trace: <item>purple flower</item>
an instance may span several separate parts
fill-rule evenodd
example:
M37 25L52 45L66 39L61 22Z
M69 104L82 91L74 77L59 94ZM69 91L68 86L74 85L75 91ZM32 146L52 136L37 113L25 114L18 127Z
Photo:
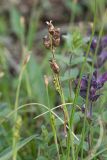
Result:
M107 47L107 36L103 36L101 40L101 45L102 49Z
M92 41L90 49L91 48L92 50L96 50L95 49L97 45L97 37L94 37Z
M99 98L101 94L97 92L103 87L104 84L107 80L107 72L106 72L103 74L99 76L98 75L97 71L95 71L92 76L89 87L89 95L88 99L91 101L95 101ZM89 79L89 75L86 75L82 77L80 84L80 96L85 99L86 99L87 92L88 88ZM75 82L76 86L78 85L78 80L79 82L78 78Z
M97 62L95 66L98 67L100 67L106 62L107 58L107 50L102 50L100 54L97 59Z
M95 67L98 68L100 67L106 62L107 58L107 36L103 36L100 40L97 52L97 56L96 54L97 58L96 63L95 62ZM94 55L97 46L98 40L98 38L96 37L94 37L91 44L90 50Z

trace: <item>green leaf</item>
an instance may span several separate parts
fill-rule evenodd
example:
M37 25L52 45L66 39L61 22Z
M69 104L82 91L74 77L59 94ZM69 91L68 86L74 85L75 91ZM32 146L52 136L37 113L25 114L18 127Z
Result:
M71 60L71 66L78 65L76 64L83 63L85 59L85 58L86 57L80 56L82 57L78 57Z
M22 26L21 25L20 20L21 16L19 12L16 8L13 7L10 13L11 22L12 28L12 29L17 35L19 38L20 36L21 40L24 34L24 31Z
M7 160L11 158L12 154L12 149L13 148L9 147L3 151L0 155L0 160ZM38 135L33 135L17 143L17 151L18 151L22 148L33 139Z
M82 56L74 58L71 59L71 63L70 61L70 57L66 57L62 55L56 55L56 59L59 61L63 61L62 62L69 65L70 62L70 66L72 66L80 64L84 62L85 58L86 57ZM88 58L87 61L89 60Z
M77 68L73 68L75 69L71 69L70 74L69 71L66 71L63 77L61 77L61 81L65 81L76 78L79 72Z
M39 160L46 160L48 159L42 156L40 156L36 159Z
M104 111L102 115L102 118L104 122L107 122L107 111Z
M30 61L28 65L27 66L28 71L29 75L29 78L32 90L33 96L36 97L36 101L40 101L42 103L46 103L46 94L44 82L43 72L41 68L41 65L37 63L37 61L35 57L33 56L35 55L31 55Z

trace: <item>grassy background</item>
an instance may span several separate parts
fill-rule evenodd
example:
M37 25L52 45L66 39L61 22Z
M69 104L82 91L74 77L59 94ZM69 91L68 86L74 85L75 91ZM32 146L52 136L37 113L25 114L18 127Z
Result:
M107 15L105 16L107 1L105 0L96 0L96 10L95 7L95 1L91 0L81 0L83 1L69 0L65 1L61 0L47 0L43 1L25 0L20 1L10 0L2 0L0 3L0 160L4 160L11 159L15 160L14 153L18 151L17 158L19 160L31 160L35 159L40 160L54 160L56 159L67 160L71 159L76 160L84 159L103 160L107 160L107 135L106 137L107 113L106 107L107 101L107 84L105 84L103 91L103 96L94 104L93 113L94 117L91 125L85 118L81 111L77 108L73 111L72 129L80 140L79 142L72 137L72 142L67 143L64 133L62 122L57 118L47 113L46 114L35 119L33 118L48 110L42 105L53 108L61 104L60 96L56 91L52 81L52 72L49 65L49 59L51 58L51 54L49 50L45 49L42 38L47 32L47 27L44 21L52 19L55 25L61 28L61 44L59 48L57 48L55 55L61 69L60 76L66 102L71 103L75 100L75 93L73 80L76 79L80 72L81 68L84 62L84 68L82 75L86 73L91 73L93 70L92 66L87 62L91 60L88 57L86 63L84 54L90 46L86 44L87 39L91 34L94 17L96 20L94 34L98 36L102 28L103 32L100 36L106 35L107 29ZM92 140L91 149L89 149L87 138L87 134L90 128L91 126L91 134ZM76 99L75 104L80 107L85 103L82 98L78 95ZM49 79L48 94L44 81L44 75L48 75ZM55 112L59 118L63 119L63 113L60 108L55 110ZM23 62L29 53L31 56L23 71ZM99 69L102 73L107 70L107 64L105 63L103 67ZM33 103L22 108L17 110L18 107L28 103ZM72 110L73 105L69 105L67 107L70 114ZM15 139L14 148L13 146L13 142ZM57 142L55 142L55 134L56 138ZM70 153L69 150L68 144L70 147ZM22 74L21 78L20 78L21 72ZM74 150L74 156L72 155ZM14 110L16 105L16 110Z

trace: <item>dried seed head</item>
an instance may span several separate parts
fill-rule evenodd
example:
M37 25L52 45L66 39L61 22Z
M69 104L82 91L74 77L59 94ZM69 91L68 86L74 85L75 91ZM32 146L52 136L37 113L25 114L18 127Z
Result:
M55 28L54 33L52 38L53 46L56 47L60 45L60 28Z
M25 65L29 62L30 58L30 54L27 54L24 60L23 65Z
M48 86L48 82L49 84L48 78L45 74L44 76L44 81L47 88Z
M54 33L54 35L53 35L55 39L61 38L60 37L60 28L55 28Z
M55 28L53 24L52 25L52 20L48 21L50 22L47 21L46 23L48 26L48 31L49 35L44 37L44 43L45 47L49 49L51 46L51 44L53 48L56 47L58 47L60 43L60 28ZM51 40L50 40L49 36L51 35ZM50 41L52 40L52 42Z
M46 21L46 23L48 26L48 30L51 35L53 35L55 30L55 29L52 23L52 20L48 21L50 22Z
M21 15L20 22L22 27L25 27L25 18L22 16Z
M48 49L51 47L51 43L49 38L50 37L46 35L43 39L44 46Z
M50 61L49 59L51 69L52 69L54 73L58 74L60 70L58 65L55 60L51 59Z
M58 47L60 44L60 38L56 39L53 38L52 41L54 47Z

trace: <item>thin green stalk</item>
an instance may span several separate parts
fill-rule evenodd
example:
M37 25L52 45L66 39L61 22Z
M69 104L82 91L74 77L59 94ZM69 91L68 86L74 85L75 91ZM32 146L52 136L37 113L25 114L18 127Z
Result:
M56 145L57 152L58 160L60 160L60 156L58 144L56 130L55 123L55 119L54 115L51 115L51 124L54 136L54 140Z
M99 120L100 130L100 134L98 140L96 144L90 151L89 155L85 158L83 159L85 160L89 160L93 159L96 152L101 145L102 139L103 139L104 131L103 124L100 116L99 115L98 122Z
M86 63L90 48L90 47L92 40L93 37L95 32L96 20L96 11L95 9L94 23L92 31L92 33L89 44L87 48L86 56L82 65L82 67L80 73L80 77L77 87L75 97L73 103L73 109L71 111L70 122L70 126L72 126L73 122L74 115L75 111L75 105L79 94L80 86L81 79L84 68ZM85 125L86 119L86 115L85 113L84 119L82 133L82 137L78 150L76 154L76 156L77 158L80 148L82 148L82 152L83 152L83 147L82 147L83 143L83 139L85 131Z
M56 82L55 81L56 85L55 83L56 87L57 85L56 89L59 93L61 98L61 102L65 104L65 100L63 90L60 82L59 73L55 74L54 72L54 78ZM66 132L66 122L69 121L69 117L66 105L65 105L63 109L64 115L65 124L64 125L64 131ZM53 46L52 37L50 33L49 32L49 37L51 44L51 48L50 48L52 55L52 59L55 60L54 47ZM67 132L66 134L65 132L65 136L67 136Z
M55 124L55 120L54 115L52 115L51 111L50 114L50 120L51 126L53 131L54 139L56 146L57 152L58 160L60 160L60 156L58 144L57 137ZM48 85L46 85L47 101L48 101L49 112L51 108L50 107L49 94Z
M98 51L98 47L100 42L100 39L103 33L104 23L103 23L99 33L98 41L97 45L94 56L94 59L92 63L92 67L91 68L95 67L94 66L95 59ZM88 87L86 101L86 105L88 105L88 100L89 92L91 77L92 79L93 70L91 70L91 74L89 78ZM83 159L83 148L81 154L82 152L81 156L82 155L81 159L82 157ZM84 135L83 138L84 140ZM85 121L86 121L86 120L85 119ZM91 125L91 124L90 123L90 125Z
M72 134L71 136L71 128L68 133L67 142L67 159L69 160L70 148L70 143L72 147L72 156L73 160L75 160L74 148L73 139L74 141L73 136ZM65 136L67 136L66 125L67 121L68 123L68 125L70 129L69 116L68 111L66 105L65 105L63 109L64 115L64 123L65 121L64 128ZM65 99L62 87L60 82L59 75L56 75L57 78L56 78L58 82L59 86L58 89L59 87L59 92L61 99L62 103L66 104L65 103Z
M82 74L84 70L84 69L87 59L90 48L90 47L92 40L95 30L95 26L94 25L93 29L89 44L87 50L86 56L82 65L82 67L80 73L80 79L79 79L76 91L75 97L73 101L73 107L71 111L70 120L70 128L72 128L74 116L75 111L75 107L78 97L80 89L80 85ZM83 127L84 129L84 124ZM85 115L85 117L86 117L86 116ZM80 143L81 145L81 142ZM79 147L79 149L80 149L80 148ZM79 151L79 150L78 149L78 151ZM78 155L78 152L77 153ZM76 154L76 156L77 156L77 155Z
M73 103L68 103L59 105L51 109L50 110L50 111L49 110L45 105L38 103L29 103L27 104L23 104L25 105L18 106L17 110L15 110L13 111L6 115L8 116L4 117L7 119L3 119L0 123L0 125L5 122L6 122L6 120L12 116L15 112L20 110L21 109L26 107L27 106L35 105L44 107L44 108L48 110L48 111L46 111L43 113L33 118L36 119L50 112L51 112L51 113L55 114L55 113L51 111L54 111L56 109L60 108L66 105L67 107L67 105L71 105ZM77 105L76 107L81 110L81 108ZM72 133L77 140L79 139ZM58 117L59 121L61 118ZM61 119L61 121L62 121L62 120ZM66 127L67 127L67 126L66 125ZM69 128L68 127L68 129L69 129Z
M74 139L72 135L68 134L68 138L67 147L68 147L67 152L67 159L69 159L70 151L70 145L72 149L72 156L74 160L75 160L75 158L74 154L75 156L74 151L74 144L73 143ZM72 88L71 85L72 83L70 78L69 79L69 88L70 98L71 96L71 92ZM72 56L70 56L69 67L71 64L71 62ZM70 76L71 70L69 72L69 78ZM73 125L71 129L72 131L73 133ZM70 127L70 124L69 125Z
M28 73L27 67L25 70L25 80L27 92L29 97L31 97L32 93L32 91L29 78ZM26 53L29 54L26 52L30 52L28 51L26 51L26 49L23 43L22 48L23 52L22 59L23 60L26 55Z
M15 106L14 109L16 112L14 114L14 119L13 134L13 140L12 144L13 154L13 158L11 159L16 160L17 158L17 143L19 136L19 127L17 127L17 123L18 113L17 113L19 102L18 104L19 98L19 96L21 84L23 73L26 65L29 59L29 57L26 57L26 58L23 64L22 63L22 67L19 77L18 86L16 92Z
M30 98L32 95L32 90L30 84L30 82L27 69L25 71L26 84L28 95Z
M97 46L95 52L94 56L94 60L92 64L92 67L91 68L95 67L94 66L95 59L97 54L99 44L101 36L103 32L104 24L103 24L100 30L99 35ZM92 79L93 70L91 70L91 74L89 78L88 85L87 95L86 100L86 106L88 106L88 100L89 92L91 77ZM84 121L84 125L83 129L85 129L86 115L85 113ZM81 153L81 158L83 158L83 147ZM82 141L84 140L84 133L83 135L82 138L83 136ZM84 142L82 142L82 143L83 143Z
M65 103L65 99L62 87L60 82L59 73L54 73L54 77L55 81L56 90L59 92L62 103ZM69 116L68 111L66 106L65 104L64 108L61 109L63 109L64 117L64 127L65 137L67 136L66 125L68 121L68 125L70 129ZM49 33L50 43L51 41L51 48L52 56L53 62L55 60L54 47L53 46L52 37ZM72 154L73 160L75 160L75 157L73 145L72 146ZM71 140L71 129L68 130L70 138L68 136L67 138ZM67 152L68 150L68 144L67 146ZM68 158L68 155L67 156Z
M60 95L61 101L64 105L65 104L65 100L63 91L60 81L59 74L55 74L56 83L57 85L57 89ZM67 136L66 125L67 121L69 121L69 117L66 105L62 108L64 115L64 119L65 123L64 126L65 138Z
M23 66L19 76L19 80L17 89L16 93L16 97L14 110L16 110L16 112L14 114L14 121L13 134L13 142L12 146L13 150L13 158L11 159L16 160L17 158L17 145L16 144L18 140L18 135L16 135L17 131L16 132L17 128L16 124L17 118L18 113L17 115L17 113L18 103L20 90L21 82L24 69L24 66Z

